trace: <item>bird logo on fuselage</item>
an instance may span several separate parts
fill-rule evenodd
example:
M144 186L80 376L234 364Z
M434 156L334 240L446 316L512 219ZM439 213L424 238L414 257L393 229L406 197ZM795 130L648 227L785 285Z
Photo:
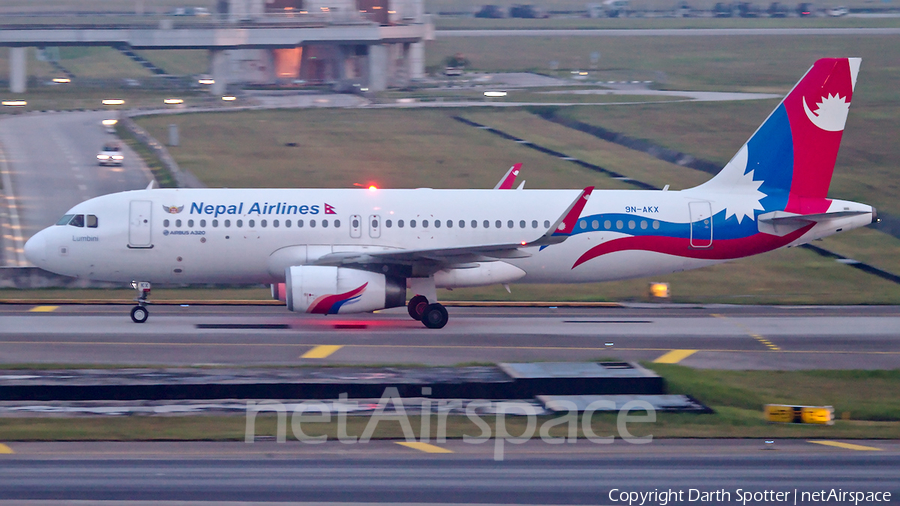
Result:
M164 205L162 206L165 211L170 214L178 214L182 212L184 208L184 205L180 206L168 206Z

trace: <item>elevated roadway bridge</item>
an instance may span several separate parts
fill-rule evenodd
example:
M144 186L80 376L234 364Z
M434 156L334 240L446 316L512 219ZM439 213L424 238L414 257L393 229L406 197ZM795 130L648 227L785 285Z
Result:
M266 69L249 77L256 81L274 80L278 77L315 78L326 80L355 80L375 91L384 89L393 80L400 78L415 78L424 76L424 40L433 39L434 27L428 22L382 25L360 19L326 22L314 20L297 22L201 23L174 26L164 21L157 26L141 25L29 25L17 24L0 26L0 46L10 48L10 92L25 93L27 80L26 47L82 46L105 46L160 50L189 49L204 49L210 51L210 72L214 81L212 89L213 94L224 94L229 82L247 75L244 62L252 60L262 62L256 67ZM287 58L277 56L276 51L294 52ZM310 59L327 60L327 64L309 64ZM296 65L285 67L284 61L296 61Z

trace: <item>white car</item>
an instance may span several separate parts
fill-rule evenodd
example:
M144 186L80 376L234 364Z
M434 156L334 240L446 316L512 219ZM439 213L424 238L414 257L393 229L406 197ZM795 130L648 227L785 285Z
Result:
M105 145L97 155L97 159L100 166L122 166L124 158L119 145L110 143Z

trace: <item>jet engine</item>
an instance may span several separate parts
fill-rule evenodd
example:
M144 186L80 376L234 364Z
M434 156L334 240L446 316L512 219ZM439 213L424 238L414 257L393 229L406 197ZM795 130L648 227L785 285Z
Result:
M406 302L406 280L372 272L342 267L324 266L292 266L285 269L286 278L285 289L287 306L290 311L324 314L351 313L369 312L381 309L404 306Z

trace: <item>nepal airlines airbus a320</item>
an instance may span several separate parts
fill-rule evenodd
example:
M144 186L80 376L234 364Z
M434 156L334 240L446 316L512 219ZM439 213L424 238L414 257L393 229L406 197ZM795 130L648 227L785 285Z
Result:
M877 213L870 205L826 198L860 63L858 57L818 60L721 172L703 185L681 191L571 190L511 189L517 166L493 189L146 189L97 197L75 206L55 225L40 231L25 244L25 255L35 265L55 273L94 280L130 282L140 290L131 318L140 324L148 319L147 297L151 283L266 283L291 311L326 314L366 312L407 305L410 315L430 328L441 328L449 321L446 309L437 301L436 289L515 283L583 283L656 275L701 267L795 245L872 223ZM407 288L415 295L407 304Z

